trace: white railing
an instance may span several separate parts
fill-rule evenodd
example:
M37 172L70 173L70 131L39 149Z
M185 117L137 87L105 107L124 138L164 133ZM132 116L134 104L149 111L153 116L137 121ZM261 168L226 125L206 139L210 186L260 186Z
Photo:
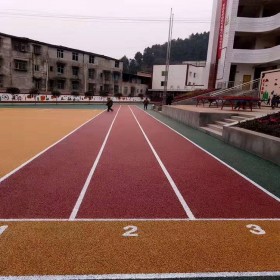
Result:
M253 95L257 95L259 94L258 90L259 88L259 84L261 79L256 79L249 82L240 84L233 87L228 88L219 90L209 94L207 95L212 96L219 96L238 95L236 96L246 93L244 94Z

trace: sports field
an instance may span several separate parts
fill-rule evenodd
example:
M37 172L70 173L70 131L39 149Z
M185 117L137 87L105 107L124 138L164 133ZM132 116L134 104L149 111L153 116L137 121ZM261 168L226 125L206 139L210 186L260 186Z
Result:
M14 108L0 107L0 157L0 279L136 279L227 277L280 277L280 167L230 147L216 139L171 121L150 110L146 111L135 105L116 105L113 112L106 112L103 107L71 108L50 107Z

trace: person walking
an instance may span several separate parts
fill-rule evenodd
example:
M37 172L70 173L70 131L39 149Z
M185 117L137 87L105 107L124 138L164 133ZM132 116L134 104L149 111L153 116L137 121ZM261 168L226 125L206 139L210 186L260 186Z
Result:
M106 105L107 107L107 112L112 111L114 110L112 108L113 104L113 100L109 97L108 96Z
M144 110L147 110L149 102L149 101L146 97L145 100L143 102L144 106Z

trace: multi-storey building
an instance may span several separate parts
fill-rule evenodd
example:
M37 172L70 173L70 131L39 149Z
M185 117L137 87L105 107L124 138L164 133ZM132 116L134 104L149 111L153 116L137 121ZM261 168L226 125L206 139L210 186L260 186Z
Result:
M62 94L83 93L91 90L95 95L103 93L111 95L121 93L123 63L119 60L105 56L62 46L53 45L33 40L0 33L0 88L17 87L23 92L35 88L41 91L46 91L59 90Z
M123 73L123 77L122 90L123 95L126 96L136 97L140 95L145 96L151 84L152 77L151 73L139 72L136 74Z
M179 65L169 65L168 77L167 81L167 85L166 89L168 93L174 94L178 94L190 91L198 90L207 88L207 84L204 84L204 79L205 61L187 61ZM152 90L149 92L159 93L163 93L165 85L166 65L153 65Z
M279 0L213 0L213 6L212 19L209 43L207 63L206 80L209 78L209 88L223 88L244 83L260 78L262 71L270 70L280 68L280 5Z

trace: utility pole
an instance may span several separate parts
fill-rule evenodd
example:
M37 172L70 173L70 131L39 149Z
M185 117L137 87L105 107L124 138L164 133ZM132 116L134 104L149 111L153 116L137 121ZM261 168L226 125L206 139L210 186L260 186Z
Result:
M171 45L172 36L173 22L174 15L172 12L172 8L171 8L169 24L168 42L167 47L166 60L165 73L164 90L163 94L162 105L166 105L167 89L168 80L169 70L170 57Z

